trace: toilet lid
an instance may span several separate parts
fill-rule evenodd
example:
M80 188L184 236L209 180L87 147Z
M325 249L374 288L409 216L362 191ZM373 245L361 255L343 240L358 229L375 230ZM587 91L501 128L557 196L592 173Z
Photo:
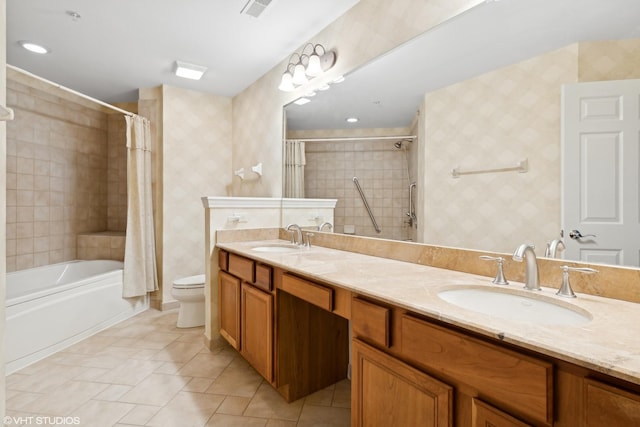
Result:
M176 288L199 288L204 287L205 279L205 274L190 276L178 279L173 282L173 286Z

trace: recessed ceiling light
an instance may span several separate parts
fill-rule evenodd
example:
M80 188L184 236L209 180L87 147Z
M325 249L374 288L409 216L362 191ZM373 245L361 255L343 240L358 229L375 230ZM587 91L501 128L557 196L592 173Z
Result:
M303 97L300 98L293 102L298 105L303 105L308 103L312 101L311 100L307 98Z
M188 63L180 61L176 61L176 67L175 74L180 77L195 80L200 80L207 69L206 67Z
M359 119L355 117L350 117L345 120L349 123L355 123L359 121Z
M340 76L338 77L332 81L334 82L332 83L340 83L344 81L345 80L344 76Z
M45 54L50 52L50 50L43 46L38 44L26 41L20 41L19 44L25 49L31 52L41 54Z

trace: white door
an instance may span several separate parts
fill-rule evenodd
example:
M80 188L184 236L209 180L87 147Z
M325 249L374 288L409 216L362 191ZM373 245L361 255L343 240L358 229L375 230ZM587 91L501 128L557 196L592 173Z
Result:
M563 85L562 96L562 223L566 248L565 258L600 263L635 266L640 266L640 190L639 185L640 147L640 79L598 82ZM585 237L579 238L578 233Z

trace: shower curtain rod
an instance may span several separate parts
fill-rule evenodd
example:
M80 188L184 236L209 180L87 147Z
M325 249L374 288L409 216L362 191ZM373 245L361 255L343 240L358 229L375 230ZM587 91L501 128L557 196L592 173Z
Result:
M7 63L7 67L13 70L26 75L33 78L41 81L55 87L67 92L75 95L100 105L132 117L136 116L137 114L127 111L112 105L99 100L66 87L31 73L27 71L11 65Z
M287 139L287 141L299 140L306 142L321 142L344 141L353 141L376 140L388 140L409 139L414 140L416 137L416 135L400 135L398 136L383 136L377 137L373 136L365 137L343 137L321 138L299 138Z

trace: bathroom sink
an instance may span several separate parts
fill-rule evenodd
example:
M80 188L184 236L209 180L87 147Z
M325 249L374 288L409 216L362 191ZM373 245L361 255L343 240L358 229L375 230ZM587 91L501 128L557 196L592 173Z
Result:
M277 253L285 253L298 251L301 247L296 245L290 244L267 244L269 245L264 245L251 248L251 250L258 252Z
M590 322L592 318L589 313L577 307L570 307L547 297L539 295L531 296L515 291L503 289L499 290L488 288L464 288L439 291L438 297L452 304L473 311L505 319L539 324L580 326Z

